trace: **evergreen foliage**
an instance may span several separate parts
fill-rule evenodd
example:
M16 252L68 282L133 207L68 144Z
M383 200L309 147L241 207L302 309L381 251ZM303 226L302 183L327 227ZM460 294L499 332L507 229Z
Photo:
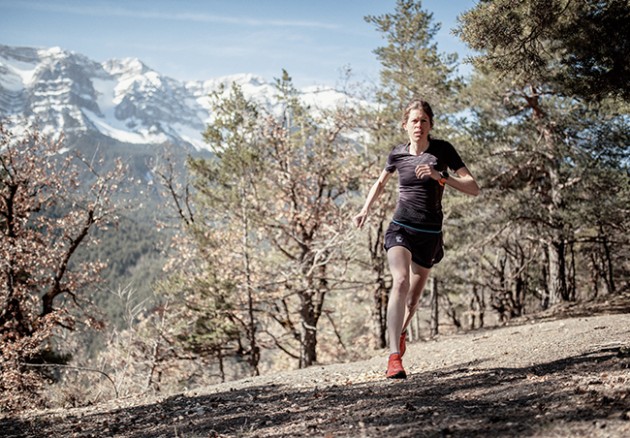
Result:
M555 92L588 100L599 100L610 98L630 99L630 68L627 61L630 56L630 44L627 39L630 32L630 6L627 0L585 0L581 1L561 0L495 0L481 2L478 6L461 17L462 25L459 30L460 37L481 54L473 59L476 67L483 68L487 67L501 74L508 74L517 80L543 83Z
M623 97L624 89L617 86L614 81L592 83L597 89L591 88L580 95L573 80L567 80L567 63L571 64L575 32L566 32L568 24L579 25L587 8L590 14L613 20L610 14L616 13L618 2L561 2L532 0L519 2L485 2L462 17L461 36L482 54L475 60L476 72L467 91L470 114L464 125L475 149L486 201L477 218L493 238L479 239L486 274L478 274L480 283L491 290L492 304L505 319L524 312L525 296L535 298L530 301L531 309L592 296L586 284L597 290L604 284L608 293L616 293L616 287L611 278L627 273L628 186L628 129L627 104L606 97ZM610 43L620 50L627 46L627 34ZM593 59L596 63L599 51L592 49ZM599 41L592 39L590 43L600 45ZM580 69L579 61L574 67Z

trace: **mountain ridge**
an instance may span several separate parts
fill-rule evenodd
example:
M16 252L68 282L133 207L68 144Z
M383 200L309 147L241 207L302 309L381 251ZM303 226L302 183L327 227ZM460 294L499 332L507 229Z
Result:
M45 134L55 136L63 132L71 145L78 136L84 138L97 133L125 145L163 145L169 143L187 150L203 151L208 149L201 134L212 117L209 95L222 85L239 84L245 96L270 107L274 106L275 88L262 77L249 73L190 81L180 81L157 72L137 58L112 59L102 62L93 61L84 55L57 47L45 48L0 46L0 118L7 120L10 128L37 127ZM322 86L312 86L299 91L303 98L311 104L324 108L333 106L348 99L347 94Z

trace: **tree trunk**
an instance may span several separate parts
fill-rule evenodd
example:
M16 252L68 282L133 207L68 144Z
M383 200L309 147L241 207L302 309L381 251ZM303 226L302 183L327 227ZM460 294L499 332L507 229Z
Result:
M516 277L514 285L514 301L511 316L514 317L522 316L525 299L526 284L522 274L520 272Z
M301 307L300 311L301 319L301 330L300 334L301 348L299 366L301 368L309 367L317 362L317 325L322 309L327 286L324 280L314 282L312 277L308 280L311 285L310 289L300 294L301 302ZM320 278L325 278L325 265L323 265L319 271ZM318 285L318 291L312 287Z
M242 241L244 257L245 285L248 303L247 305L248 321L247 335L249 343L249 358L248 362L250 367L251 376L258 376L260 373L258 366L260 358L260 350L257 344L257 334L256 319L254 313L253 286L251 278L252 277L249 247L249 218L243 201L242 204L242 215L244 223ZM242 199L246 198L243 190L242 195Z
M590 277L592 288L592 294L590 298L593 299L597 298L599 293L599 273L597 257L598 257L596 253L592 252L589 256Z
M221 347L218 348L217 356L219 367L219 372L222 384L226 381L226 377L225 373L224 362L223 352Z
M371 310L372 330L375 350L387 347L387 327L386 312L388 301L388 291L382 278L380 278L373 293L373 305Z
M573 242L569 243L569 248L570 260L567 271L567 279L568 289L567 294L570 301L576 301L577 297L576 272L576 267L575 246Z
M545 244L548 258L547 281L548 303L543 296L543 308L557 304L568 299L566 279L565 240L562 231L565 225L560 214L564 207L564 202L562 190L563 184L560 173L561 154L557 151L557 145L562 142L556 138L553 126L540 104L538 91L532 86L531 95L526 98L533 111L533 119L542 137L542 153L547 157L546 170L549 181L549 189L547 194L550 198L547 205L547 209L550 237Z
M302 317L301 342L301 350L299 366L301 368L306 368L316 363L317 359L317 332L316 323L314 316L312 301L312 294L304 294L305 301L303 304L301 313Z
M547 243L548 257L548 279L549 301L549 305L552 306L561 302L567 299L566 277L565 254L565 245L561 237L556 235L553 239Z
M459 332L462 326L461 322L454 307L452 302L446 293L439 296L443 304L445 311L446 316Z
M386 283L386 258L383 246L385 218L380 209L378 212L379 221L372 233L371 229L368 236L369 243L370 257L372 270L375 274L375 278L376 287L373 293L373 306L371 310L372 328L372 334L375 350L387 347L387 321L386 317L389 295L389 289Z
M602 239L602 246L604 253L604 260L606 264L605 269L605 274L604 276L608 295L609 294L614 294L616 289L614 278L614 274L613 265L610 248L607 237L604 231L602 226L600 224L600 235Z
M433 337L437 336L439 333L439 322L438 318L439 314L438 289L438 282L437 278L433 278L431 285L431 293L430 298L431 308L430 331L430 336Z
M473 287L473 305L472 307L473 315L476 315L477 319L477 324L478 322L477 328L484 328L485 304L484 294L483 289L480 293L476 284ZM474 328L474 319L472 328Z

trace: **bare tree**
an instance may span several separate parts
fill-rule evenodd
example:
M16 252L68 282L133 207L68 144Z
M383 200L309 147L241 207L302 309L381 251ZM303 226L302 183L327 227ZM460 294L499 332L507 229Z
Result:
M108 175L99 175L92 163L62 151L63 140L48 141L35 131L18 139L0 123L0 346L0 383L2 404L12 408L35 402L47 376L45 368L36 368L29 365L64 361L68 358L56 354L54 341L60 330L73 330L83 327L98 328L102 325L91 310L87 292L98 280L98 273L105 266L101 263L73 264L73 258L79 248L90 243L90 234L94 228L105 225L115 219L109 200L123 171L120 163ZM91 181L86 189L81 187L81 176Z

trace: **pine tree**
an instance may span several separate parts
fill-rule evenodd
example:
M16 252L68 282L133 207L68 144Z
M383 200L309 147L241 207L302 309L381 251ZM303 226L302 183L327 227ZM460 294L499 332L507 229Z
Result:
M508 307L522 306L522 294L527 290L538 297L543 307L576 298L580 272L588 272L585 262L591 258L583 242L595 234L595 240L605 247L606 228L610 238L624 242L628 222L618 216L618 211L626 211L627 193L613 187L606 212L597 216L589 206L594 190L601 190L603 183L597 176L608 174L611 181L627 184L627 166L622 157L627 154L627 119L624 115L625 103L605 98L623 96L624 91L612 81L600 84L600 88L587 90L568 77L568 72L583 68L578 58L584 49L576 46L567 26L580 24L585 13L599 15L605 22L618 6L618 2L569 2L532 0L517 2L498 1L482 3L462 17L461 35L475 49L482 53L475 59L476 73L469 90L471 136L483 166L480 177L486 190L487 207L493 214L480 216L494 237L485 241L486 260L491 260L493 249L498 252L494 262L489 262L487 285L493 284L498 310L514 314ZM603 217L618 217L617 230L607 226L594 232ZM611 44L624 51L629 38L625 35ZM620 259L605 249L606 260ZM492 277L506 279L498 286Z

